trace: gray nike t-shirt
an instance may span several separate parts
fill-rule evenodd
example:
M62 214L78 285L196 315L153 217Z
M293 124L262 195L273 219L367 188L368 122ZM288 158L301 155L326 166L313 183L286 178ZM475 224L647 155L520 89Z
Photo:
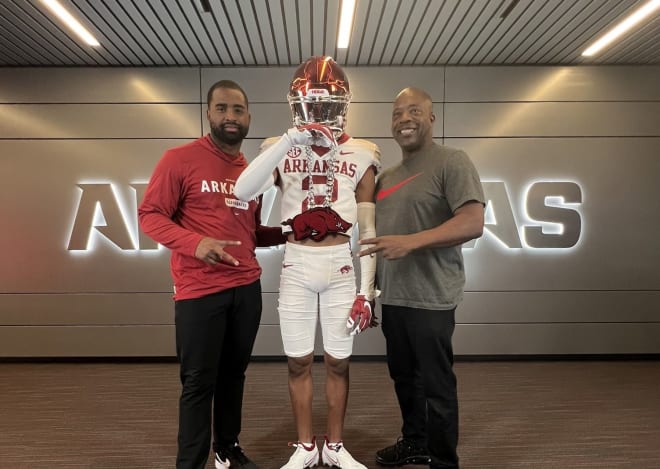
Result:
M454 211L469 201L485 202L483 189L476 169L465 152L449 147L434 144L421 152L384 171L377 180L376 225L376 236L410 234L436 227L452 217ZM426 309L452 309L462 300L465 277L461 245L452 247L436 247L417 250L400 259L387 260L378 255L377 280L383 304Z

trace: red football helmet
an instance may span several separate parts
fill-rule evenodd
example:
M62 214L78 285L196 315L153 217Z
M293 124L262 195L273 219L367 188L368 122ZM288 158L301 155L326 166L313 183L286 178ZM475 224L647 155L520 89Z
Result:
M325 125L333 129L337 135L341 134L345 125L348 106L351 96L348 79L339 65L330 56L313 56L301 64L296 71L290 85L290 89L287 97L292 111L294 125L299 126L312 123L317 123Z

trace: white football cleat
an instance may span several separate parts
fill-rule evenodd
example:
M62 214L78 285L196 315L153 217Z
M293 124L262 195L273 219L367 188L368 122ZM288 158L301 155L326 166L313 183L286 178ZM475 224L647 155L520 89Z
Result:
M290 446L296 447L295 451L288 461L281 469L305 469L317 466L319 461L319 453L316 442L314 437L310 448L299 442L295 443L289 443Z
M328 446L327 440L323 444L322 457L323 463L328 466L343 469L368 469L364 465L355 460L343 445L343 442L335 443Z

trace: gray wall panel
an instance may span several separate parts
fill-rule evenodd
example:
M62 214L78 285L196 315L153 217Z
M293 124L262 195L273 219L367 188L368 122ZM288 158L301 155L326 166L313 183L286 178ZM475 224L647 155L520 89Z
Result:
M199 70L190 68L151 68L105 68L32 68L28 71L18 68L0 68L0 103L183 103L199 103Z
M242 87L248 96L251 108L255 103L279 103L286 104L286 97L291 79L296 67L271 67L267 68L259 67L201 67L201 89L205 103L209 88L217 81L226 79L235 81Z
M262 296L263 308L262 312L261 323L263 325L279 325L279 319L277 309L278 305L278 301L279 295L277 291L273 292L267 292L263 289Z
M174 304L171 293L132 293L84 294L69 295L63 294L0 294L0 326L46 326L87 325L92 326L115 325L174 325ZM263 292L263 311L261 324L277 325L279 321L277 311L278 293ZM49 304L49 310L44 312L44 303Z
M657 216L660 212L657 179L660 174L660 138L586 139L554 139L446 139L446 144L466 150L479 170L482 180L488 182L485 188L490 201L486 213L486 233L471 248L465 249L468 277L467 289L481 291L560 290L657 290L660 285L660 250L654 248L660 232ZM564 205L564 214L579 213L579 238L575 246L567 249L538 248L529 246L525 231L543 226L544 218L533 218L529 213L530 204L535 200L528 191L530 184L564 181L580 186L581 203ZM493 200L492 185L506 189L506 197ZM522 246L517 249L511 240L517 236ZM513 218L510 222L505 216L510 209ZM507 237L501 234L510 229L513 235Z
M594 354L660 354L660 324L656 322L651 324L597 324L589 323L551 324L474 324L457 326L454 338L454 353L462 355L543 355L564 354L569 355Z
M370 139L391 137L390 127L392 107L390 103L356 103L351 104L348 114L346 130L351 136ZM250 105L251 121L249 135L249 139L263 139L269 137L282 135L288 128L292 127L291 113L288 104L282 103L255 103ZM434 125L434 135L442 137L443 119L442 104L436 103L435 107L436 121ZM210 129L207 121L204 117L204 133L208 133ZM206 111L204 107L204 115Z
M436 103L444 101L445 83L445 67L390 67L377 69L369 68L346 67L351 83L354 102L381 102L390 105L401 89L414 85L427 91ZM388 119L392 112L388 111L387 115Z
M291 126L291 119L288 104L284 103L252 103L249 108L251 116L250 130L248 135L252 139L264 140L264 138L281 135ZM208 124L208 120L204 116L203 127L203 134L208 133L210 129ZM205 114L206 106L203 111Z
M352 67L343 67L348 77L354 103L365 102L373 103L378 102L390 104L400 90L413 84L418 87L424 88L433 97L434 101L442 102L444 95L444 67L392 67L376 69ZM291 80L297 67L283 67L265 68L261 67L235 68L207 67L201 69L201 89L206 100L206 93L212 84L222 79L229 79L238 82L245 91L251 103L259 103L278 102L285 103Z
M569 323L660 323L660 291L554 291L466 291L464 301L457 311L457 322L465 324L490 324Z
M171 293L131 293L78 293L74 295L68 294L0 294L0 326L8 326L103 325L174 325L174 304ZM260 324L278 325L279 321L277 312L278 292L269 292L263 291L263 312ZM44 312L44 304L48 304L48 310Z
M132 293L88 294L0 294L0 326L36 326L125 325L172 325L174 321L172 293ZM48 310L44 310L44 304L48 304Z
M353 351L354 355L362 355L385 356L386 352L385 338L379 325L378 327L369 329L356 336L354 340ZM378 308L377 313L378 319L383 316Z
M436 103L434 110L436 114L435 134L438 138L442 136L443 123L444 67L415 68L411 67L393 67L386 73L375 73L375 70L345 67L350 80L353 97L348 114L347 132L354 136L364 138L387 138L391 137L390 128L391 104L397 93L405 87L414 84L427 90L431 95ZM205 100L207 91L213 83L221 79L231 79L239 83L248 94L252 119L249 137L259 139L279 135L291 126L291 114L286 99L289 83L296 68L202 68L202 80L201 89ZM203 123L204 133L208 132L208 123L204 117ZM378 81L378 86L374 86L374 80ZM205 113L206 106L202 106Z
M261 325L258 331L257 337L253 351L254 356L284 356L279 326L277 325Z
M660 101L660 66L637 67L611 66L596 67L592 66L566 67L447 67L446 76L446 102L551 101Z
M262 324L259 329L253 353L254 356L280 356L284 355L280 331L278 324ZM362 333L354 339L353 354L358 355L381 356L385 354L385 341L380 327L374 329L370 329ZM323 351L321 334L319 325L316 333L314 354L318 356L323 355Z
M450 138L455 137L548 137L553 136L566 137L601 136L660 136L660 102L636 103L625 102L587 103L543 102L541 103L446 103L445 108L445 136Z
M175 345L174 326L167 325L147 326L130 325L124 326L0 326L0 357L96 357L115 356L119 357L152 356L175 356Z
M391 127L392 103L352 103L350 109L347 122L347 132L353 136L371 139L387 138L391 138ZM436 103L434 107L434 111L436 115L436 120L434 124L434 135L441 138L443 130L443 110L441 105Z
M660 333L660 324L585 324L457 325L454 337L454 352L459 355L508 355L660 353L660 342L656 339ZM98 326L63 327L59 326L29 327L0 326L0 357L33 357L174 356L174 326ZM282 349L278 326L267 325L260 327L254 351L255 356L282 356ZM371 330L356 338L355 355L383 354L384 350L379 340L380 330ZM371 340L368 347L361 341L367 337Z
M29 104L17 105L0 105L0 139L69 139L138 138L181 138L192 139L200 136L200 104L68 104L36 105Z
M467 150L480 172L490 200L485 237L464 248L468 280L466 298L457 315L456 354L659 353L660 335L660 251L654 249L660 228L657 181L660 174L659 112L657 83L658 67L511 67L447 68L446 96L443 68L384 67L347 69L355 96L349 112L349 132L356 137L369 138L380 146L384 168L400 162L400 150L390 135L391 100L407 84L424 87L433 95L438 118L434 131L437 140ZM208 86L217 79L232 78L244 85L251 99L252 128L242 150L252 160L263 137L282 134L291 121L285 97L292 68L128 69L22 69L0 70L0 174L0 218L6 224L0 232L0 243L7 247L0 268L0 356L174 356L169 253L138 234L136 212L138 194L165 149L187 142L205 132L205 97ZM282 355L276 304L283 249L260 249L257 254L263 269L264 310L255 355ZM107 228L97 216L83 225L75 252L69 249L83 194L93 202L98 196ZM384 354L382 331L370 330L356 339L355 354ZM279 224L279 194L272 190L262 216L269 225ZM546 197L541 187L572 199L578 187L579 202ZM39 89L32 80L50 78L56 83L51 89ZM573 235L577 241L569 247L548 247ZM152 87L151 93L135 86L136 76ZM564 234L546 221L558 218L564 225ZM316 353L323 353L318 336Z
M6 182L0 186L0 197L3 201L14 200L21 193L19 204L0 204L0 218L11 221L11 229L0 231L0 243L12 247L0 267L0 293L87 292L138 292L171 291L168 269L168 252L151 249L137 252L137 207L136 192L131 185L137 183L145 184L164 149L183 142L154 140L144 141L100 140L64 141L0 141L0 153L13 157L0 159L0 168ZM104 187L101 208L110 232L116 234L115 242L110 241L95 228L89 223L81 223L83 232L91 233L89 246L99 246L96 250L69 250L76 220L85 220L79 209L81 200L96 200L94 193L81 188L81 183L93 188Z

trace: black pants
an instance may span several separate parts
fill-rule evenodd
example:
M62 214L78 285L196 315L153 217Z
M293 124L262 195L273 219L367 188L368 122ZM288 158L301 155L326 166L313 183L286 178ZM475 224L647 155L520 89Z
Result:
M432 468L457 468L458 416L457 383L453 368L453 352L451 340L455 326L455 310L428 310L388 305L382 305L382 327L386 340L388 366L390 375L393 380L403 420L402 435L428 447Z
M177 469L200 469L205 466L210 448L212 417L214 449L237 442L241 427L241 414L245 375L261 318L262 304L260 280L249 285L238 287L197 299L175 301L176 346L180 367L180 377L182 388L179 405L179 421Z

